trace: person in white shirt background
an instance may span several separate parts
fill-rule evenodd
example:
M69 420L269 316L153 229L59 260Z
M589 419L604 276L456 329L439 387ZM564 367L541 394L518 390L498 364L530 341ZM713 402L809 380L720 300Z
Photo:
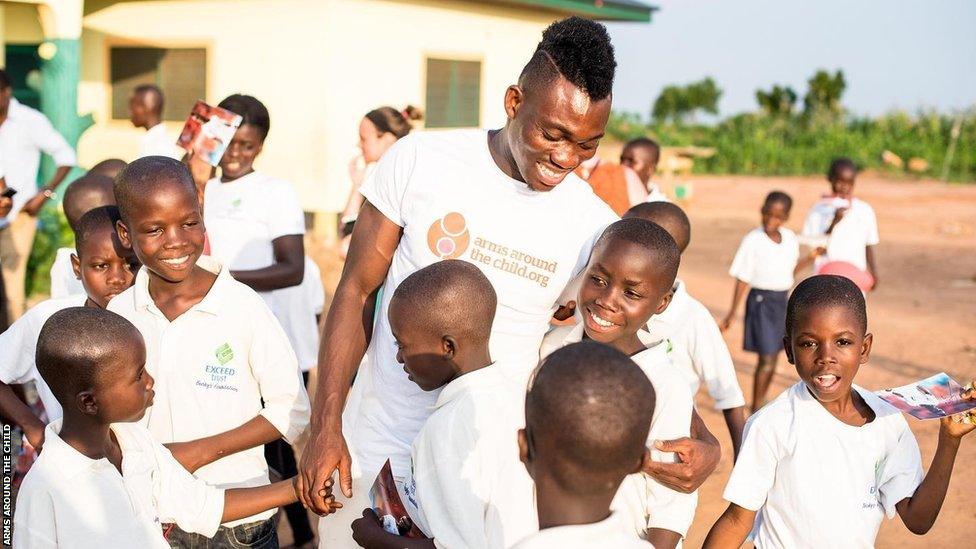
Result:
M0 331L4 330L8 327L7 312L7 305L6 294L2 276L0 276ZM0 224L4 223L6 217L12 209L13 203L11 196L0 194ZM0 165L0 193L8 192L3 172L2 165Z
M758 410L765 402L765 396L774 374L779 353L783 347L783 334L788 293L793 285L795 273L812 263L817 256L823 253L823 248L816 248L801 260L799 242L794 232L783 225L788 221L792 206L792 198L784 192L774 191L767 195L761 208L761 226L744 235L728 273L736 280L729 313L719 325L723 334L731 327L743 297L749 288L744 323L744 350L758 354L758 361L754 375L752 411Z
M75 152L64 138L43 114L18 102L13 96L13 84L8 74L0 68L0 157L3 163L6 185L18 191L13 197L11 210L5 218L0 218L0 262L7 300L8 322L13 322L23 314L26 308L25 281L27 264L37 227L37 216L42 206L55 195L55 191L76 163ZM37 184L38 171L42 152L52 157L57 168L53 176L39 188Z
M652 180L660 158L660 146L652 139L642 137L627 142L622 150L620 158L620 164L629 167L636 173L647 192L646 202L668 201L667 197L663 192Z
M537 516L540 530L514 545L513 549L653 549L652 545L627 532L626 520L611 510L611 504L627 476L637 474L650 460L646 444L652 416L656 408L654 387L646 375L625 354L614 348L589 341L566 346L550 354L536 370L525 403L525 428L518 432L519 456L535 485Z
M144 84L136 87L133 91L128 104L130 115L130 121L135 127L145 129L146 133L140 138L139 149L137 158L156 155L165 156L179 160L183 155L182 150L177 146L175 137L167 132L166 126L163 122L163 116L165 100L162 90L157 86L150 84Z
M854 162L848 158L842 157L832 161L828 170L827 177L831 187L831 193L813 205L805 221L802 233L815 247L824 246L827 252L816 259L815 270L819 274L821 268L829 262L846 262L867 276L865 281L855 280L864 291L872 291L877 288L879 281L875 249L880 240L875 212L869 204L853 195L858 169Z

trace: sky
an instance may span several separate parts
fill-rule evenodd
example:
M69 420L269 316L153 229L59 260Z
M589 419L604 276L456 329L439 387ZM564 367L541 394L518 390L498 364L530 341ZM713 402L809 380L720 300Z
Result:
M650 0L645 2L659 7L650 24L616 23L607 24L617 52L618 66L614 89L614 110L649 114L651 104L665 85L689 83L710 75L724 91L720 104L721 116L757 109L754 91L777 84L792 86L802 100L809 79L817 69L843 70L848 84L842 102L852 113L874 115L896 110L916 111L924 107L948 111L976 106L976 0Z

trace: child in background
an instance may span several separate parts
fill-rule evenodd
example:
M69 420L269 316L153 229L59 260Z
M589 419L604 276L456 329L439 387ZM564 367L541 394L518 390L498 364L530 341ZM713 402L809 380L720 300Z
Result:
M593 342L580 342L561 348L547 357L537 371L525 401L525 428L518 432L519 455L536 486L536 504L540 531L515 544L514 549L586 549L607 548L624 549L653 548L649 544L625 533L626 521L616 512L611 512L611 504L625 479L637 474L650 458L645 445L653 413L656 409L655 390L645 374L619 350Z
M122 247L116 232L116 224L120 218L116 206L103 206L90 211L75 222L75 252L70 259L76 275L82 282L84 293L44 301L31 308L7 330L0 334L0 413L22 429L29 443L39 451L44 443L45 424L62 416L62 407L38 373L35 363L35 352L39 334L46 321L56 312L69 307L105 308L110 299L132 285L139 263L132 251ZM9 385L26 383L35 382L37 393L44 410L43 417L17 397Z
M168 548L161 524L170 521L203 536L212 537L222 521L229 521L298 500L293 479L260 487L223 490L211 486L187 472L145 428L137 423L152 403L154 379L145 369L147 350L137 329L119 315L100 309L72 307L53 314L38 335L37 365L65 411L64 417L46 427L47 444L19 491L14 522L14 546L25 549L57 547ZM331 484L324 486L329 499Z
M686 286L679 278L674 282L672 299L666 310L652 317L646 328L653 338L668 339L674 344L670 357L689 385L692 395L696 395L700 385L704 381L709 394L715 402L715 408L722 411L730 436L734 452L737 456L745 421L745 402L728 349L715 321L708 309L688 293ZM654 202L635 206L625 213L624 218L641 218L661 225L673 238L683 254L690 242L690 221L682 209L673 203Z
M799 242L794 232L783 226L789 218L792 206L791 196L779 191L773 191L767 195L761 210L761 227L752 230L742 239L728 274L736 280L730 311L720 325L722 333L730 328L745 292L749 287L744 324L744 350L758 354L758 362L754 376L752 412L758 410L765 402L765 396L774 374L779 353L783 347L783 326L785 322L788 293L793 285L795 273L810 264L823 250L818 247L800 261Z
M538 529L533 503L532 483L519 461L516 434L523 424L524 387L518 386L501 372L501 366L491 361L488 343L497 304L494 289L485 275L474 265L458 260L442 260L411 274L398 286L391 301L389 317L398 348L397 358L415 383L425 391L440 391L434 410L415 439L412 450L412 480L407 480L407 494L415 493L419 511L414 519L433 540L408 539L385 532L374 512L369 508L352 525L355 542L368 549L428 547L453 548L506 548Z
M723 495L731 504L708 533L705 548L740 547L760 516L754 543L757 548L874 547L879 526L886 515L890 518L897 512L908 529L922 535L933 526L945 497L960 439L976 428L955 416L942 419L936 452L927 475L923 475L918 444L902 414L872 393L852 384L860 366L868 362L874 337L868 333L863 293L849 280L840 276L822 275L803 280L794 290L788 304L784 342L789 363L794 364L801 380L749 418L743 446ZM963 398L976 399L971 390Z
M652 339L645 329L649 319L667 308L680 259L678 248L671 236L660 226L642 219L623 219L610 225L595 244L580 287L577 302L583 322L577 326L555 328L544 340L541 351L542 357L566 345L588 339L609 345L631 357L651 380L657 399L647 444L690 436L694 403L687 384L668 358L669 341ZM658 549L675 547L686 534L693 520L697 503L697 492L684 494L662 485L642 473L630 476L624 482L612 507L627 517L635 537L645 537ZM655 461L674 462L675 456L655 450L651 454Z
M113 180L107 176L89 172L70 183L64 193L62 208L70 228L76 233L79 220L85 213L97 207L115 205L113 190ZM58 249L50 271L51 281L51 299L58 299L73 295L84 295L85 291L72 266L71 257L75 250L72 246Z
M285 334L262 299L254 291L231 278L229 270L211 258L201 257L205 230L194 183L187 167L176 160L152 155L132 162L116 179L115 194L122 217L117 230L124 246L132 248L143 264L133 287L113 299L108 308L131 321L142 333L148 348L147 370L157 379L157 399L143 420L155 438L167 445L177 460L204 481L223 488L251 487L269 483L268 468L261 445L283 437L291 443L305 428L309 419L309 404L296 359ZM187 547L205 543L212 547L270 547L278 545L272 510L221 525L212 541L173 526L167 535L172 546Z
M127 166L127 162L123 160L115 158L103 160L97 163L89 169L88 173L102 175L106 176L114 180L117 175Z
M667 197L656 184L651 181L655 173L660 157L660 146L654 141L648 138L638 138L630 141L625 145L621 153L620 160L621 165L631 168L638 176L648 193L646 202L668 201Z
M852 160L842 157L832 161L827 176L831 186L831 194L818 201L811 209L805 221L802 233L804 237L822 241L816 246L825 245L827 252L818 258L814 266L817 271L829 262L847 262L865 275L858 285L865 291L876 289L878 282L878 274L874 250L879 241L877 222L875 212L869 204L853 196L858 169Z

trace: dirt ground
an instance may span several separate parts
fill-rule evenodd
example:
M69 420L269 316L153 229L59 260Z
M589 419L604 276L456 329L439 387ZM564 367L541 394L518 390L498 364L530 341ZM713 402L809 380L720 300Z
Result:
M857 384L870 389L897 386L944 370L959 381L976 377L976 210L976 186L947 185L933 182L898 182L862 175L855 193L875 207L882 241L878 248L879 286L868 298L869 329L876 336L871 361L858 373ZM726 272L742 235L758 224L758 211L765 193L775 189L786 191L794 198L794 214L787 225L799 232L805 214L816 199L828 189L825 180L811 178L699 177L692 181L693 196L685 206L693 225L692 243L683 258L680 274L691 292L720 319L727 312L733 285ZM939 520L926 537L913 536L897 519L884 522L878 540L878 547L950 546L959 539L960 531L976 525L976 468L976 435L971 435L962 444L949 492ZM720 497L732 465L730 442L720 413L713 410L705 392L698 395L698 407L710 429L721 439L725 455L717 470L701 489L696 521L686 541L686 547L700 547L705 534L727 505ZM751 399L751 378L756 357L741 351L741 320L726 336L747 400ZM337 282L341 265L325 244L311 243L310 248L321 267L327 290L333 290ZM936 449L938 422L908 420L919 441L926 469ZM782 357L770 395L776 395L797 380L794 369ZM287 526L281 524L282 545L291 541Z

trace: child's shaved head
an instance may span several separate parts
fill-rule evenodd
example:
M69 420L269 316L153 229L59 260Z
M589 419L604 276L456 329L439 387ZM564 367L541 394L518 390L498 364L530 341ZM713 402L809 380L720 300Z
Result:
M104 175L114 180L117 175L127 166L127 162L123 160L115 158L100 161L89 169L88 173L93 174Z
M488 341L496 310L497 300L496 294L488 278L475 265L459 260L444 260L421 269L404 279L396 289L392 299L413 323L419 324L421 328L436 337L447 334L470 341Z
M35 357L38 370L63 408L67 410L79 392L94 389L100 380L113 373L113 369L122 359L135 353L134 345L144 345L142 337L134 325L119 315L100 308L88 307L71 307L57 312L46 321L39 334Z
M608 346L590 341L583 341L559 349L547 357L537 371L526 399L526 429L529 440L529 458L537 476L543 469L565 492L587 497L607 491L611 497L624 477L637 471L641 463L655 405L655 394L652 384L639 367L623 353Z
M594 245L594 249L618 241L628 242L643 248L653 260L655 270L661 273L662 278L669 281L669 289L676 277L680 262L680 250L669 232L656 223L640 218L625 218L615 222L607 228Z
M622 218L640 218L657 224L664 228L672 237L677 244L681 254L685 251L690 242L691 230L690 222L687 216L679 206L669 202L652 202L635 205L624 214Z
M64 194L63 203L63 209L69 225L73 231L77 232L77 224L83 215L94 208L116 204L113 192L113 181L110 177L96 173L89 172L69 184Z
M183 189L196 199L196 188L189 170L186 165L172 158L161 156L148 156L136 160L129 164L119 174L115 181L114 188L114 195L123 220L128 220L133 211L137 201L142 197L148 196L164 186L175 185Z
M785 328L787 337L791 337L798 318L808 310L815 308L840 307L847 309L857 322L863 333L867 332L867 320L865 299L862 292L853 281L845 277L836 275L818 275L803 280L793 291L788 302Z
M85 242L94 235L104 230L110 230L114 235L117 222L121 219L118 208L113 205L95 208L84 214L78 222L75 231L75 242L76 250L80 254Z

